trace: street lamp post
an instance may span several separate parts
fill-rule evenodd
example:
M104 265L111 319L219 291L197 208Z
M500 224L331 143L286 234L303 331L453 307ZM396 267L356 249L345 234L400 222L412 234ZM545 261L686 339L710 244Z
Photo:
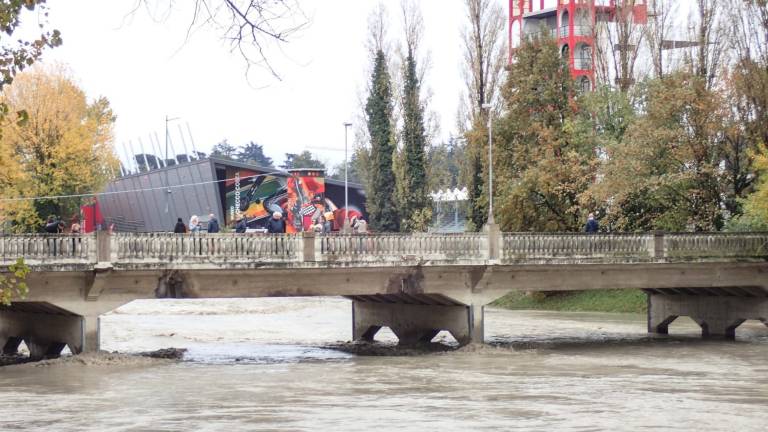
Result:
M165 117L165 159L164 164L167 164L168 158L168 150L169 140L168 123L174 121L178 119L178 117L174 118L170 118L167 114ZM169 205L172 198L172 191L169 183L168 170L166 165L165 174L165 179L166 191L167 195L166 202L165 213L169 213Z
M349 232L349 220L348 213L349 209L348 202L348 128L353 125L348 122L344 123L345 136L344 159L344 184L345 206L343 229L343 232Z
M493 199L493 158L492 147L493 143L492 138L492 106L489 102L482 105L482 108L488 110L488 123L489 145L489 180L488 178L489 186L489 212L487 222L490 225L494 224Z

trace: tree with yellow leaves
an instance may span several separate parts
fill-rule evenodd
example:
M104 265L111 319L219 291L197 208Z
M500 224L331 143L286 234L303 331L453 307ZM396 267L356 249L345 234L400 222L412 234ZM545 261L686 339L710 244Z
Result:
M736 231L764 231L768 230L768 146L763 144L753 153L754 159L754 166L759 176L754 192L749 195L742 201L744 209L744 214L732 221L729 225L728 229Z
M0 190L3 196L28 198L89 193L102 188L118 170L118 161L112 149L114 116L108 100L102 97L90 102L65 69L60 66L34 68L17 76L11 85L4 88L2 98L10 113L20 113L8 117L3 125L0 140ZM51 215L70 217L76 214L81 201L76 198L57 198L17 201L0 202L0 218L16 232L39 230L45 218Z

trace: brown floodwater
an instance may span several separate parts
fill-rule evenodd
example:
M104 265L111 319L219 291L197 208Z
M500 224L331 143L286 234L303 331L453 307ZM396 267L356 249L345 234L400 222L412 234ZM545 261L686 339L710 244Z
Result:
M327 347L351 337L351 309L348 301L334 298L297 299L149 301L134 302L102 318L102 348L124 352L137 352L172 346L188 348L184 362L100 360L99 355L82 362L59 362L0 367L0 430L130 431L345 430L451 431L500 430L711 430L768 431L768 326L749 321L737 331L737 342L701 341L694 322L682 318L671 326L672 337L647 337L644 317L637 315L486 310L486 345L412 356L356 356ZM395 339L386 330L380 335L385 344Z

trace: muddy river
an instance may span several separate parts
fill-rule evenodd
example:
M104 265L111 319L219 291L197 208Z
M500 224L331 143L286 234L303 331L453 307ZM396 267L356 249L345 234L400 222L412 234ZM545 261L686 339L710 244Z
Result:
M568 431L617 430L707 430L768 431L768 327L750 321L737 330L737 342L700 341L698 327L686 317L670 326L671 337L647 337L644 316L633 315L486 310L486 346L408 356L359 356L328 347L351 338L351 307L347 300L332 298L294 299L137 301L101 318L102 348L112 351L137 352L169 347L188 348L184 361L132 360L105 361L96 355L86 360L0 367L0 430L167 431L308 430L358 431L373 430L422 431L533 430ZM377 337L385 344L396 340L385 328Z

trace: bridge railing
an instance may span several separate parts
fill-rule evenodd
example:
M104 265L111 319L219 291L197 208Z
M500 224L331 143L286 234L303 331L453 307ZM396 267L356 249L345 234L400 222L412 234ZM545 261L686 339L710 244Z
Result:
M111 258L112 262L130 262L165 261L178 262L221 261L272 261L289 262L298 260L301 236L288 234L284 235L242 234L238 235L224 234L185 234L149 233L147 234L115 234L112 239Z
M348 234L314 235L310 233L273 235L257 234L195 234L137 233L65 235L0 235L0 266L8 265L22 256L30 265L61 264L91 265L100 262L129 265L147 263L213 263L217 264L266 262L277 263L382 263L443 262L461 264L485 262L502 262L506 264L605 262L682 262L696 260L739 259L755 259L768 260L768 233L601 234L503 233L491 232L478 233Z
M665 234L664 239L665 256L672 259L731 258L751 258L768 257L768 233L677 233L675 234Z
M576 260L609 260L619 259L623 261L636 260L650 260L654 255L654 234L617 234L525 233L503 233L502 260L509 262L521 262L535 260L571 259Z
M96 262L96 247L94 235L72 235L64 234L58 235L24 234L22 235L8 235L0 236L0 262L11 263L20 258L24 258L29 264L59 264Z
M414 233L412 234L340 234L324 235L316 237L315 250L320 253L319 261L388 261L410 259L431 260L440 261L447 260L480 259L484 257L484 250L487 237L480 233L439 234L425 233Z

